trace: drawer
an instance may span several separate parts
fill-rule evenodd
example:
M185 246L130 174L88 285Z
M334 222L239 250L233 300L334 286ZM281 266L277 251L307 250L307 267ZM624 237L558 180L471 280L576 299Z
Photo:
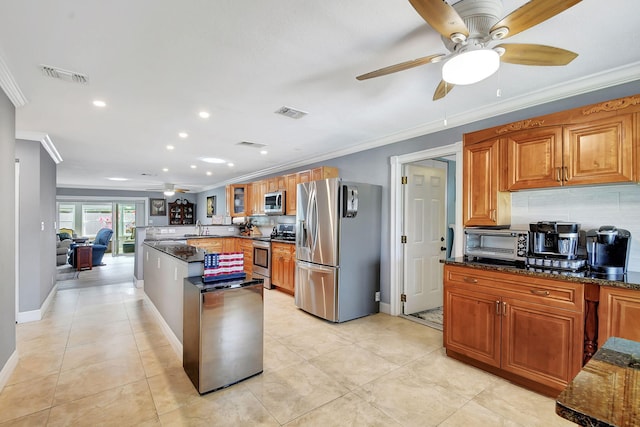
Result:
M449 286L454 286L471 290L483 290L498 294L502 296L565 309L582 312L584 305L584 284L573 280L551 279L536 277L525 272L520 273L516 272L511 273L467 267L445 265L445 283Z

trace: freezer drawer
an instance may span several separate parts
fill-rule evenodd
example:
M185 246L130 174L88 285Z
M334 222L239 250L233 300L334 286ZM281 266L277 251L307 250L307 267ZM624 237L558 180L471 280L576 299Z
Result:
M296 306L310 313L333 322L338 322L338 306L337 302L338 282L338 268L319 265L297 260L296 265L295 292L295 302Z

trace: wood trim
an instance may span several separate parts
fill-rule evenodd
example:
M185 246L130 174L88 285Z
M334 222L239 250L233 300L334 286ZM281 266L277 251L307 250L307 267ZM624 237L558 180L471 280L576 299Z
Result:
M583 114L587 115L600 112L613 112L633 106L640 105L640 95L635 95L637 96L632 96L604 102L602 103L593 105L583 110Z

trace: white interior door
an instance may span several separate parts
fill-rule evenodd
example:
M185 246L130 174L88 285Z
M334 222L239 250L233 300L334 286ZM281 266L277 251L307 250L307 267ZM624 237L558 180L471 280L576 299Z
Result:
M426 167L415 165L405 165L405 175L408 183L404 187L404 235L408 236L404 249L404 291L406 298L403 311L407 315L442 306L443 299L442 278L443 266L440 261L446 254L445 234L446 230L446 167L443 163L443 168Z

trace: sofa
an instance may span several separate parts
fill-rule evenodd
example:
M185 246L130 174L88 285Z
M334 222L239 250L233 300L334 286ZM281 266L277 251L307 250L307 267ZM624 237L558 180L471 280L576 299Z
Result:
M112 236L113 232L110 228L101 228L97 233L95 239L91 242L92 248L92 266L97 266L102 265L102 261L104 254L108 248L109 242ZM70 246L69 257L69 262L72 266L76 267L75 260L75 248L79 245L74 243Z
M56 249L56 265L58 266L62 265L67 264L69 250L74 241L70 238L64 238L67 236L61 236L59 233L58 237Z

